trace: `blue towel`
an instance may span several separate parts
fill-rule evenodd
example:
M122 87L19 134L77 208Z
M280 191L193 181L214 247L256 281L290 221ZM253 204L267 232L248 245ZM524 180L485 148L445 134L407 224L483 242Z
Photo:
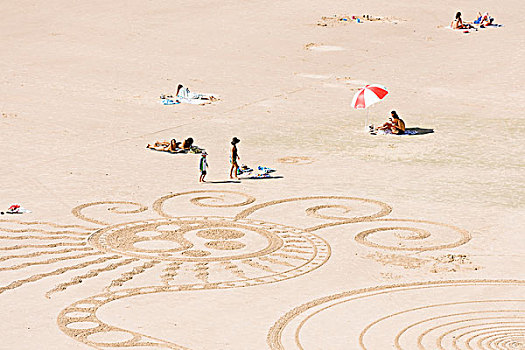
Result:
M258 170L261 171L265 172L263 173L269 173L277 171L274 169L262 166L258 166Z
M169 105L180 104L180 102L179 101L175 101L170 99L166 99L162 100L162 102L164 105Z

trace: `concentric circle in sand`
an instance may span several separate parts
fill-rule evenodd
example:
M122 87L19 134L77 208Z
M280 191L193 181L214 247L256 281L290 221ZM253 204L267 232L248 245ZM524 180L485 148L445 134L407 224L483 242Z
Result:
M272 283L290 279L307 273L323 265L330 257L330 247L323 239L311 233L296 228L245 219L236 219L201 217L188 217L186 218L168 218L117 225L96 231L90 238L90 243L103 250L121 252L126 255L142 256L143 252L138 252L132 245L137 242L146 242L148 238L137 236L137 232L155 230L155 227L176 223L181 230L166 231L160 236L154 237L154 241L162 237L167 240L188 241L191 247L182 251L175 257L166 256L164 251L155 252L156 262L150 266L160 263L164 265L161 285L150 285L107 292L77 301L63 310L58 317L58 325L63 332L76 340L95 347L122 347L126 348L157 347L176 349L187 349L176 344L132 331L119 328L103 322L97 318L97 309L116 300L146 294L211 289L230 289ZM254 249L253 244L258 241L264 242L264 247ZM185 269L186 273L179 277L177 270ZM187 276L189 271L194 272L194 278ZM232 234L232 232L242 232L244 235ZM201 245L207 249L194 248ZM238 253L251 249L249 253ZM144 267L136 272L144 271Z
M525 325L525 281L479 281L462 281L427 282L371 288L342 293L315 300L294 309L281 318L269 332L268 341L272 349L306 349L327 342L333 350L350 348L371 349L399 349L441 350L452 349L468 350L481 349L519 349L524 347Z
M227 218L189 217L185 218L169 218L121 224L107 227L96 232L90 237L89 242L100 250L141 258L175 261L214 261L251 258L270 254L281 248L284 242L280 235L273 232L272 225L265 226L258 223L252 223L246 220L242 222ZM167 226L179 228L175 230L157 230ZM230 243L210 243L218 240L226 240ZM152 232L160 233L151 238Z

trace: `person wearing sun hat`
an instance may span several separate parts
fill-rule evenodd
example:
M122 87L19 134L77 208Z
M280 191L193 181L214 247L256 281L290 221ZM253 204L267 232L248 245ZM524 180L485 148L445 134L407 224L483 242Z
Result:
M207 157L207 155L206 151L203 151L201 154L200 163L199 161L200 175L199 182L205 182L205 180L204 179L207 173L207 169L208 165L206 157Z
M238 153L237 145L240 141L237 137L233 137L231 143L230 160L231 164L230 175L230 179L234 179L233 174L235 175L235 179L237 180L239 179L237 174L238 168L238 160L240 160Z

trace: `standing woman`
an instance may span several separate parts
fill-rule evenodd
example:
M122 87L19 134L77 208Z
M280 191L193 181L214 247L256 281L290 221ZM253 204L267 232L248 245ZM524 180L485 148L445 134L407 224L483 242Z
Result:
M231 175L234 174L236 178L234 179L239 180L237 173L238 171L238 160L240 160L238 153L237 145L240 141L238 138L234 137L233 138L231 142L230 160L231 164L230 175L230 179L231 179L235 178Z

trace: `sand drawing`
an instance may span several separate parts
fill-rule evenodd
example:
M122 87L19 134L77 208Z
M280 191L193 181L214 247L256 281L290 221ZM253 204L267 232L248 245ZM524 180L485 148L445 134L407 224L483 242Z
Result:
M147 270L151 268L160 263L159 261L148 261L139 266L134 267L131 271L121 274L121 276L111 281L110 285L104 288L105 291L111 291L111 289L117 287L121 287L125 283L131 280L136 276L143 273ZM133 259L134 262L139 259Z
M525 281L513 280L451 280L447 281L422 282L373 287L345 292L320 298L301 305L283 315L273 326L268 333L267 342L271 349L304 349L304 344L312 339L315 333L316 343L323 343L323 337L330 337L336 323L345 324L345 334L337 337L344 337L344 345L353 344L361 349L498 349L522 349L525 345ZM345 349L343 343L330 347L334 349ZM365 304L368 311L364 314L358 312ZM445 292L453 291L453 298Z
M59 325L64 332L74 338L87 344L98 347L157 346L178 349L184 347L126 330L107 325L96 317L96 310L109 302L129 296L161 292L170 292L205 289L218 289L242 287L275 282L299 276L319 267L326 262L330 254L330 249L327 243L319 237L301 230L270 223L254 222L250 220L215 217L184 217L180 218L165 218L115 225L96 231L90 238L90 244L107 253L116 253L141 259L155 258L163 266L163 272L159 279L159 285L115 290L81 300L65 309L58 318ZM302 249L296 249L293 256L275 254L287 250L287 246L300 241ZM180 270L191 271L195 277L179 279ZM151 237L140 234L156 232L160 233ZM122 336L124 340L114 341L114 335ZM224 272L229 272L230 279L224 279ZM89 308L83 308L77 305L94 305ZM183 254L186 252L200 252L200 254ZM83 312L84 317L79 317L79 312ZM219 242L232 244L218 244Z
M476 271L482 269L482 267L474 264L468 256L463 254L429 255L425 255L425 257L419 257L402 254L392 253L375 252L367 255L367 258L373 259L390 268L400 267L406 270L409 269L425 269L431 273L470 271ZM383 273L386 277L391 279L392 273Z
M60 329L71 338L96 348L158 348L185 349L184 346L109 325L97 317L96 313L99 308L115 300L145 294L212 289L225 289L253 286L281 281L300 276L321 267L330 257L331 249L327 242L314 232L327 228L359 223L369 228L354 235L356 242L376 251L383 251L392 254L451 248L467 243L471 238L468 232L450 225L421 220L383 218L391 213L392 209L388 204L372 199L342 196L313 196L279 199L255 204L256 198L240 192L200 190L169 194L154 201L151 209L139 203L126 201L103 201L83 204L71 209L74 216L97 227L6 221L0 222L1 241L6 244L0 251L0 271L25 270L33 266L51 266L50 271L36 274L28 273L27 278L13 281L0 288L0 293L47 278L78 270L78 274L63 280L45 293L46 298L53 298L56 293L65 293L71 289L81 293L83 282L88 280L91 285L100 284L101 276L106 276L98 294L84 297L62 310L57 321ZM264 221L264 217L267 210L286 210L290 207L300 208L308 222L318 222L302 228ZM238 210L234 215L177 216L170 207L170 201L186 201L190 205L214 212L218 210ZM110 224L104 219L111 215L128 216L131 220ZM134 216L147 211L156 214L157 218L133 220ZM279 336L272 336L271 346L278 344ZM58 239L50 244L48 238Z
M361 232L354 237L356 241L367 246L389 250L406 251L415 251L438 250L457 247L466 243L472 238L468 231L455 227L451 225L422 220L394 219L378 219L376 223L399 223L405 225L403 226L390 226L374 228ZM381 234L394 235L398 242L394 243L377 243L380 241L374 241L370 238L375 235L380 236ZM442 243L443 237L450 236L453 241L446 243ZM432 232L440 233L434 236L439 236L439 240L433 240ZM415 227L405 226L408 223L421 227Z
M397 24L398 23L406 20L390 16L375 16L367 14L362 15L342 15L324 16L317 22L317 26L326 27L332 27L350 24L362 23L367 22L385 22Z
M305 164L309 164L314 163L315 159L311 157L301 156L289 156L287 157L283 157L278 159L277 161L284 164L296 164L300 165Z
M137 203L133 202L125 201L102 201L100 202L95 202L83 204L73 208L72 213L77 217L82 220L92 223L102 225L107 225L108 223L95 219L88 217L81 213L87 208L96 206L107 205L112 205L106 210L113 212L117 214L133 214L142 212L147 210L148 208ZM115 204L131 206L135 206L139 208L135 209L129 209L127 210L119 209L119 207L114 206Z
M72 286L81 283L88 278L92 278L97 277L99 273L110 271L122 266L127 265L139 259L129 258L131 259L126 259L117 263L113 263L109 265L105 266L101 268L92 270L85 274L77 276L71 279L71 281L57 285L56 287L46 292L46 296L48 299L50 295L54 293L66 290L70 286Z

